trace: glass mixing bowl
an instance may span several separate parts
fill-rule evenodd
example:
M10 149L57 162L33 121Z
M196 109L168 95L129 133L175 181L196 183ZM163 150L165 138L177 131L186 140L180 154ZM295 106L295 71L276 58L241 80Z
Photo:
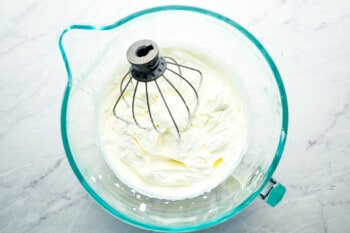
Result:
M128 16L109 26L73 25L63 31L59 40L59 46L68 75L68 83L63 99L61 119L62 139L69 162L78 179L90 195L110 214L132 225L149 230L178 232L197 230L216 225L239 213L258 196L274 207L285 193L285 188L271 177L281 157L286 138L288 121L287 99L281 78L273 61L261 44L250 33L237 23L219 14L199 8L184 6L162 6L141 11ZM99 143L98 118L103 90L115 71L126 64L125 53L131 43L144 38L155 40L160 46L164 44L181 43L201 48L224 63L234 77L239 77L242 87L246 89L246 97L249 101L251 134L249 147L237 168L225 181L209 192L193 198L173 201L151 198L138 193L121 183L105 162Z

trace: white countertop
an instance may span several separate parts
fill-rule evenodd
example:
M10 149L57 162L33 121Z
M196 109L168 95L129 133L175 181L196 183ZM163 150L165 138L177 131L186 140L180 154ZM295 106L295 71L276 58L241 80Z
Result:
M260 40L275 61L283 78L288 97L290 114L289 134L284 154L274 177L286 186L287 192L281 203L274 209L258 199L239 215L220 225L201 232L248 232L319 233L348 232L350 228L350 31L350 1L304 0L289 1L284 0L258 1L167 1L163 0L93 1L12 0L1 4L0 11L0 217L0 232L22 233L27 232L82 232L86 233L101 232L145 232L121 222L108 214L90 198L75 177L68 163L62 146L60 130L60 108L66 81L66 73L57 44L58 36L65 27L71 24L109 24L137 10L165 4L188 4L209 9L230 17L245 27Z

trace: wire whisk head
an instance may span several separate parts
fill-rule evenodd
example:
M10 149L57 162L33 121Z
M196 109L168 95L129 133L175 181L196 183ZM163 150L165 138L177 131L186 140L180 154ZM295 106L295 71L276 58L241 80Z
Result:
M156 43L150 40L140 40L131 45L127 52L127 59L131 65L129 71L123 76L119 86L119 95L113 108L113 113L115 117L129 124L135 124L139 127L145 129L154 129L159 133L170 132L174 131L180 139L181 132L190 126L192 116L199 106L199 101L198 92L203 78L200 70L184 65L180 64L173 58L165 56L160 56L158 47Z

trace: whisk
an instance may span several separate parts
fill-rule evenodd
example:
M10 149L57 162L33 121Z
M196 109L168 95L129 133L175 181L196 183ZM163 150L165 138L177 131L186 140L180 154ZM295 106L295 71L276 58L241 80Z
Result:
M198 107L199 103L198 91L202 81L202 74L200 70L185 65L179 64L173 57L159 56L159 49L156 43L150 40L141 40L132 44L127 51L127 59L131 65L129 70L122 78L119 88L120 93L113 107L113 113L115 117L129 123L135 123L139 128L148 129L152 128L159 133L161 127L156 116L160 116L160 114L166 114L170 116L165 118L167 118L175 129L178 137L181 137L181 129L187 128L191 121L192 116ZM136 112L141 112L135 108L142 108L144 103L147 107L142 111L144 119L146 115L152 126L146 127L140 123ZM164 110L158 110L156 113L152 111L153 103L157 99L162 103ZM176 119L180 118L178 112L182 114L186 114L186 124ZM163 88L172 90L174 94L170 96L165 93ZM171 106L169 102L174 102L174 95L177 99L177 105ZM191 78L196 80L190 80L184 76L185 73L190 74ZM123 117L126 111L130 111L129 117ZM180 111L179 102L183 106L184 111ZM124 109L119 105L124 102ZM152 92L150 85L154 85ZM135 103L137 99L141 102ZM197 87L193 84L197 82ZM139 86L144 85L144 89ZM191 109L190 104L194 105ZM192 101L188 100L192 97ZM161 86L160 82L163 82Z

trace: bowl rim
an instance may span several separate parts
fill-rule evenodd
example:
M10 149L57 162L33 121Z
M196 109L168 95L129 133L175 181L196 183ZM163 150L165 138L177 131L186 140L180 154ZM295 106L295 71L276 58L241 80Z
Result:
M141 10L122 18L116 22L112 24L104 26L82 25L72 25L64 29L60 35L58 44L65 66L68 78L67 86L65 90L61 108L61 135L65 151L71 168L82 185L92 198L110 214L127 223L140 228L149 230L158 231L177 232L194 231L211 227L223 222L236 215L249 205L259 194L270 179L276 168L279 162L283 152L286 140L288 128L288 111L287 98L284 86L281 77L277 68L271 57L259 41L249 32L239 24L232 20L222 15L212 11L192 6L178 5L165 5ZM68 102L72 84L72 75L71 70L63 44L64 35L72 30L107 30L114 29L132 20L142 16L163 11L183 11L200 14L217 19L233 27L242 33L251 42L255 45L267 62L274 76L280 95L282 110L282 123L278 146L277 146L274 158L268 170L267 170L265 179L261 186L253 193L243 201L240 205L221 216L201 224L186 226L169 226L155 225L141 222L123 214L115 209L100 197L87 182L78 167L75 161L68 141L67 122L67 114Z

